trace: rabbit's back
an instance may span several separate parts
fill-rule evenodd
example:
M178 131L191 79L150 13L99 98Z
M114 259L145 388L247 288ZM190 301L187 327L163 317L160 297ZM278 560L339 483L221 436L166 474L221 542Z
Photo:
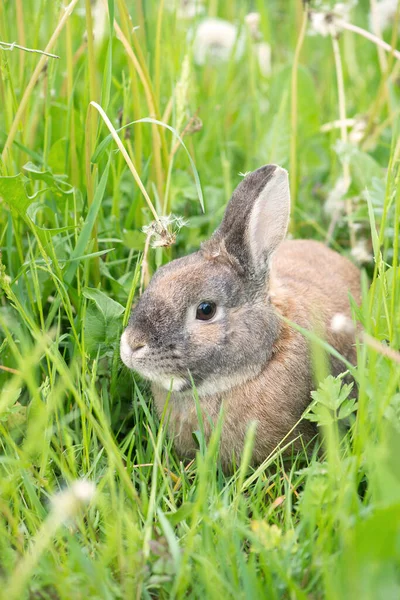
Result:
M349 308L348 293L352 295L357 303L361 300L360 275L358 268L345 257L330 249L320 242L312 240L287 240L280 245L272 259L271 272L271 293L275 292L274 287L291 289L296 293L298 302L310 308L321 305L336 313L349 314Z
M360 270L345 257L328 248L324 244L311 240L289 240L282 243L273 258L271 269L271 299L277 310L287 318L308 329L314 329L341 353L353 363L355 358L355 350L348 331L339 331L331 325L335 315L341 315L347 318L351 317L350 295L358 305L361 300Z
M350 323L351 314L350 295L358 305L361 301L361 285L359 269L345 257L322 244L313 240L289 240L282 243L274 256L271 267L271 300L279 313L301 326L313 330L322 337L350 362L355 363L355 348L352 332L345 325L342 329L334 326L335 315L340 315L342 321ZM331 357L331 366L334 376L343 371L343 363Z

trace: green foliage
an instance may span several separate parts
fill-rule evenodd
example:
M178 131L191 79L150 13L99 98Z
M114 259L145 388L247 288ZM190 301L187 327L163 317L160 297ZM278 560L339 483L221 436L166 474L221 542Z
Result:
M25 215L28 207L33 202L33 198L29 197L26 191L24 183L24 178L22 174L20 174L13 176L6 176L0 177L0 192L1 196L9 205L13 209L18 212L21 216Z
M84 326L85 340L87 351L95 357L98 351L102 355L102 349L106 348L116 341L116 332L121 331L121 317L125 310L123 306L99 290L90 288L84 288L82 292L85 298L92 300L95 304L95 307L89 306L86 311Z
M341 32L338 42L343 72L346 117L355 121L344 138L340 130L337 74L331 37L306 35L296 64L295 51L303 15L302 2L205 0L203 13L185 19L180 13L181 1L107 0L108 10L116 19L100 21L101 3L79 0L62 28L56 29L65 14L60 2L20 0L0 2L0 41L43 50L56 31L52 51L61 58L47 60L33 84L29 84L41 56L18 49L0 49L0 539L0 597L15 598L301 598L398 598L400 593L400 472L398 458L400 450L400 274L399 95L396 58L386 52L383 64L374 44L352 31ZM322 380L305 417L317 423L321 434L319 446L291 456L278 450L256 469L247 466L253 437L250 430L242 463L230 477L221 471L218 457L219 423L207 448L200 424L195 434L200 450L194 462L180 461L165 433L165 422L156 420L148 385L122 366L119 356L119 337L142 285L157 267L196 248L218 226L226 203L242 174L272 161L297 170L291 235L326 240L342 254L358 256L351 248L350 228L364 249L364 299L353 315L359 331L353 384L329 376ZM238 24L242 37L242 53L233 51L227 61L196 64L192 42L194 30L206 14ZM147 194L164 222L187 221L171 247L147 248L143 230L154 218L126 162L99 115L89 105L93 100L102 106L122 142ZM359 0L351 11L351 23L369 29L369 1ZM272 47L272 71L260 68L256 51L261 40ZM78 499L64 491L82 478L97 485L93 498L84 487ZM253 9L260 12L259 32L252 38L244 17ZM396 46L397 26L383 30L385 41ZM97 38L92 43L88 6L92 10ZM292 96L293 73L297 73L297 89ZM348 167L348 187L340 188ZM319 352L315 333L308 334Z
M357 403L355 398L348 398L354 384L344 384L337 378L335 378L330 375L321 383L317 391L311 393L314 402L310 411L306 417L311 421L317 422L320 425L329 425L336 420L346 419L357 410Z

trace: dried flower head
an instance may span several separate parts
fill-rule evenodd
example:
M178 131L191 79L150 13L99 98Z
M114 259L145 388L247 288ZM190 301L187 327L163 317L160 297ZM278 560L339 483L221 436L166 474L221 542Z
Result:
M176 236L180 229L188 223L182 217L170 214L166 216L161 216L158 221L153 221L148 225L144 226L142 230L150 240L152 248L169 246L176 242Z
M185 133L188 134L192 134L197 132L201 130L203 126L203 122L202 122L201 118L196 115L195 115L193 116L192 116L188 123L188 124L185 128Z
M317 34L325 37L329 35L336 37L343 29L343 22L348 22L350 19L350 12L356 2L350 0L348 1L335 4L331 11L327 5L321 4L319 10L311 10L309 14L309 19L311 27L310 34L315 35Z

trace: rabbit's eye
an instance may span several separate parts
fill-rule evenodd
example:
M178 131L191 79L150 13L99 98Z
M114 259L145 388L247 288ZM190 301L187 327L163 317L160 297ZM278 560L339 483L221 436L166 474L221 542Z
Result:
M197 308L196 315L196 319L203 320L208 320L212 319L216 312L216 307L215 303L206 301L202 302L201 302Z

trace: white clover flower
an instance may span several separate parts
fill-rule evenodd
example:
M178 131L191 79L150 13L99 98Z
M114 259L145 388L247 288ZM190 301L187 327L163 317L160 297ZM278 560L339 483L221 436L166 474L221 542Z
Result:
M81 479L73 482L69 487L61 491L54 496L52 500L52 508L53 514L59 521L67 521L78 513L80 509L91 502L96 492L96 488L95 483L85 479Z
M209 60L215 63L228 61L235 47L235 59L237 60L243 55L244 47L244 41L242 36L238 36L238 30L236 26L224 20L216 18L207 18L200 23L196 30L194 35L193 48L194 62L200 66L205 64Z
M381 0L377 1L371 5L371 10L369 18L370 23L370 27L372 31L381 32L385 31L393 22L397 9L398 4L398 0Z
M364 116L356 117L354 124L352 128L349 133L349 142L355 145L359 144L363 138L366 130L367 124L367 120Z
M341 334L345 334L350 335L355 333L355 327L353 321L349 317L342 313L336 313L332 318L330 324L330 328L332 332Z
M261 38L261 33L259 28L261 17L258 12L251 12L245 16L245 23L247 24L248 28L251 38L255 41L259 41Z
M256 44L254 48L257 58L261 74L266 77L271 74L271 49L270 45L266 42L261 42Z
M343 177L339 177L334 186L329 193L325 202L324 207L324 212L328 215L332 216L333 215L341 212L344 206L344 197L347 192L348 186L345 181Z
M351 255L354 260L360 265L365 264L371 262L373 257L367 247L367 241L364 239L360 239L351 251Z

